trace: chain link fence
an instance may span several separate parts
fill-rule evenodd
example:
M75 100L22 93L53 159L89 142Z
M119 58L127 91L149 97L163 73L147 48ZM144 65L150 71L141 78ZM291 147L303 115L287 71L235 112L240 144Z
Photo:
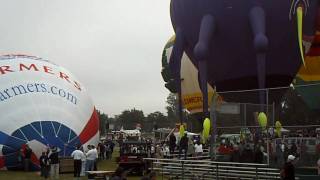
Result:
M213 102L211 110L211 118L213 121L213 133L215 138L213 151L217 161L229 161L240 162L265 163L275 167L281 167L287 159L288 155L294 155L296 158L295 162L297 167L315 167L320 156L320 84L312 83L304 84L300 84L287 87L239 91L219 92L219 98ZM259 112L264 112L267 117L266 127L261 127L258 117ZM282 123L281 127L276 127L276 121ZM254 104L257 102L263 102L260 104Z

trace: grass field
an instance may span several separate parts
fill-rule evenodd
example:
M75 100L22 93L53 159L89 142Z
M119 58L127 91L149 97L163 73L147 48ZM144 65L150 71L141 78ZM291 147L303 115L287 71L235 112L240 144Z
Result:
M40 178L39 172L32 172L14 171L0 171L0 180L36 180L45 179L41 177ZM115 158L119 156L119 153L117 148L113 154L113 158L110 160L102 160L98 162L98 170L115 170L117 167L118 166L115 160ZM73 174L60 174L59 180L72 180L74 179ZM131 180L138 180L142 177L129 177L126 179ZM86 178L88 177L82 177L79 179L84 180L88 179ZM157 178L160 179L162 178Z

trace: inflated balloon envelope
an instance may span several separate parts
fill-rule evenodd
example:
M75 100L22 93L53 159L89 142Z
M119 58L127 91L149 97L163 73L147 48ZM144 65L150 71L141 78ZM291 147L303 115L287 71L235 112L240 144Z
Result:
M297 75L297 76L293 82L294 87L296 91L300 94L303 100L305 101L309 108L314 109L319 109L320 107L320 97L319 90L320 84L319 86L320 80L320 50L319 46L320 42L320 23L318 20L317 22L317 32L312 45L309 52L308 53L305 58L305 66L301 66Z
M202 134L205 141L208 139L210 131L211 126L211 122L210 122L209 118L206 118L203 123L203 133Z
M185 133L185 130L184 125L180 125L179 130L179 134L181 139L184 135Z
M222 1L218 0L171 0L171 19L176 35L176 39L170 61L170 66L176 80L177 92L181 92L180 78L181 62L183 51L187 54L199 70L201 87L204 94L204 100L207 100L207 90L206 85L207 81L211 86L216 86L218 92L269 88L289 86L301 65L304 63L304 55L307 48L312 42L315 34L315 24L319 1L315 0L251 0L247 1L229 0ZM249 96L245 93L223 94L224 100L228 101L249 103L250 102L263 104L266 103L266 96L262 91L257 94ZM284 91L269 94L269 103L275 102L279 102ZM204 111L207 111L207 107L204 107Z
M264 112L260 112L258 115L258 119L259 125L262 129L266 129L267 123L268 122L266 114Z
M281 121L276 121L275 125L276 133L278 137L281 137L281 133L282 125L280 122Z
M39 159L41 152L47 145L56 147L61 150L59 156L69 156L77 145L97 144L99 137L99 121L97 113L93 104L86 90L77 78L76 78L67 70L62 67L43 59L34 56L18 55L5 55L0 57L0 139L0 169L15 169L19 167L18 152L28 144L33 149L32 168L39 169Z

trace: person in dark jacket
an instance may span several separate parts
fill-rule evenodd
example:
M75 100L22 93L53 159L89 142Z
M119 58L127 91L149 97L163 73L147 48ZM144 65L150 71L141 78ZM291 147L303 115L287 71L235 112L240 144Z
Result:
M261 150L260 146L257 146L254 154L254 161L255 163L259 163L262 164L263 162L263 160L264 156L262 151Z
M59 156L57 147L53 146L49 156L50 162L50 173L51 179L59 179Z
M170 136L169 143L169 147L170 155L172 155L174 153L176 145L176 138L174 134L172 133Z
M105 147L104 143L100 143L98 144L99 152L99 158L103 160L105 159L106 145Z
M184 158L186 159L188 147L188 144L189 140L187 136L187 135L186 131L183 137L182 137L180 141L179 151L179 155L180 157L181 153L184 153Z
M291 155L297 156L297 147L295 143L293 142L291 146L290 151Z
M295 156L291 155L289 155L288 158L287 162L284 164L283 168L280 173L283 180L294 180L295 178L295 168L293 164L294 159L295 161Z
M231 162L240 162L240 151L238 145L234 145L233 148L234 149L231 155L231 160L230 158Z
M49 158L46 152L42 152L42 154L39 159L40 163L41 172L41 176L45 178L46 179L48 178L50 166Z
M254 158L254 154L252 150L253 149L251 149L249 144L246 144L244 149L241 155L240 162L245 163L253 163Z

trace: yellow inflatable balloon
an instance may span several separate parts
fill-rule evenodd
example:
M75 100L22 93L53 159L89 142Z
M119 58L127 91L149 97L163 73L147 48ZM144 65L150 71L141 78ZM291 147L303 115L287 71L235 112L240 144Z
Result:
M180 137L180 138L184 136L185 128L184 130L184 125L180 125L179 133Z
M267 123L267 117L265 113L264 112L260 112L258 116L258 120L259 124L262 129L266 129Z
M203 136L205 140L208 139L210 131L211 125L210 119L208 118L206 118L203 123Z
M279 137L281 137L281 133L282 125L279 121L276 121L275 125L276 133L278 136Z
M243 130L240 130L240 139L241 141L245 140L245 134Z

